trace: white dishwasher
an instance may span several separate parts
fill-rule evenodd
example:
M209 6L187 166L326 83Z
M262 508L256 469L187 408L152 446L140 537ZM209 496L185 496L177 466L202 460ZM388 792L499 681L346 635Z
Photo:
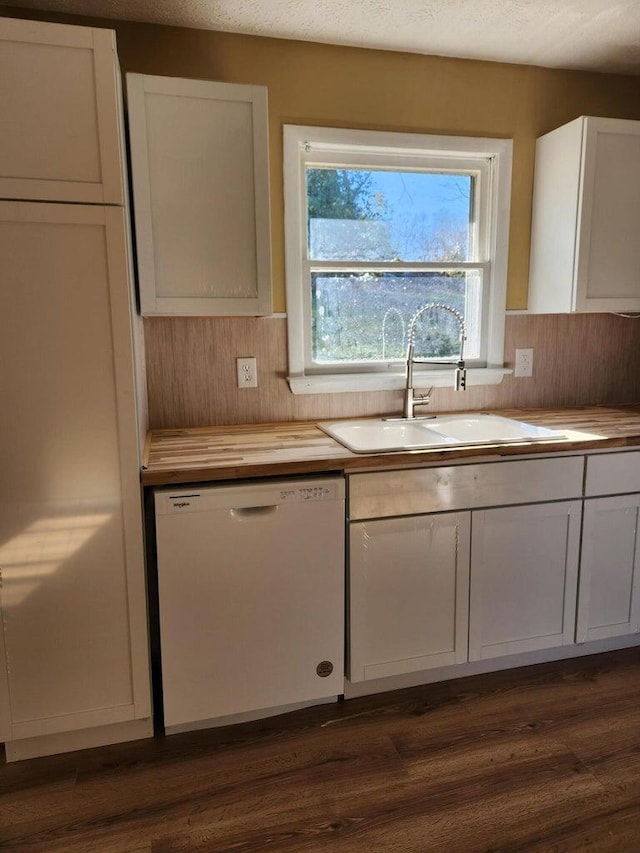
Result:
M239 485L155 489L161 660L165 730L172 733L264 714L258 713L330 698L343 693L344 624L344 483L340 476L302 479L255 481Z

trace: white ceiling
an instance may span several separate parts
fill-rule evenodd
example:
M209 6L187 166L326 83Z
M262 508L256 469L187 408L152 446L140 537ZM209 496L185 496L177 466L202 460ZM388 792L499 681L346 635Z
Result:
M549 67L640 74L640 0L12 0L0 0L0 5L52 11L299 40L440 55L539 65Z

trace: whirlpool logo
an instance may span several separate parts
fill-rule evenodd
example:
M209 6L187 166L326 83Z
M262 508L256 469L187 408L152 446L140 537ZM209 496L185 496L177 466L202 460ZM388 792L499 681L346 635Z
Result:
M191 505L190 501L183 501L179 502L174 502L173 505L176 508L182 508L187 507Z

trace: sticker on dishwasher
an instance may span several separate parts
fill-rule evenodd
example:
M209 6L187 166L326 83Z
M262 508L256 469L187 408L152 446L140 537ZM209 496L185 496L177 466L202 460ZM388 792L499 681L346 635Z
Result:
M293 489L284 489L280 490L280 501L295 500L309 501L326 499L334 496L334 490L326 486L306 486Z

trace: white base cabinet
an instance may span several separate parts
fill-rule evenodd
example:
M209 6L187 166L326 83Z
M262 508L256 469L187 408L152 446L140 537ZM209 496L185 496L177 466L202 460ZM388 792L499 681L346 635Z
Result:
M496 462L359 474L349 477L350 550L349 555L349 679L353 683L473 661L556 647L574 642L584 463L582 456Z
M640 557L638 524L640 517L640 451L630 451L588 456L586 474L582 549L576 639L578 643L633 634L640 631Z
M576 642L584 642L640 632L640 550L638 546L638 522L640 511L640 494L586 500L584 511L583 545L581 565Z
M603 453L366 473L349 476L349 681L355 684L474 662L555 650L578 643L613 641L640 633L640 450Z
M422 670L465 661L467 657L470 513L462 512L376 520L351 524L350 532L350 648L349 671L352 682Z
M469 638L469 661L478 660L560 646L574 642L575 609L579 554L581 501L574 501L474 511L471 556L471 582Z

